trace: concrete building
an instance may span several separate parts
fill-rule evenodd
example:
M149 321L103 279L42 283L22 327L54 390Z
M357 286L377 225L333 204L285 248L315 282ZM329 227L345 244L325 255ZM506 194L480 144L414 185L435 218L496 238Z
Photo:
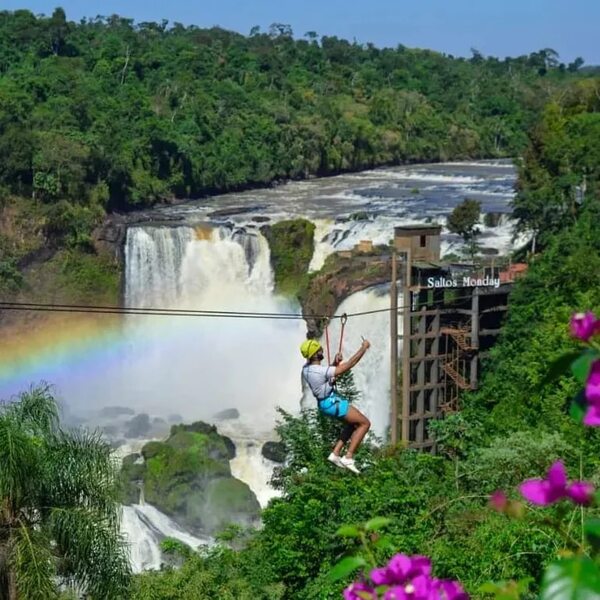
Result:
M401 226L395 227L394 234L394 247L397 252L403 252L410 251L412 261L422 261L431 262L440 260L440 240L441 226L434 225L430 226L415 225L413 226Z

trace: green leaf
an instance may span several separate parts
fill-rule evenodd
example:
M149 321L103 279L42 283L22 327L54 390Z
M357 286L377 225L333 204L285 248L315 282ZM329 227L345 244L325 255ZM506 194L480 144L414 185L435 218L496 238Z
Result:
M570 408L569 413L572 419L578 423L582 423L585 414L587 410L587 402L585 396L585 392L582 388L574 398L571 404Z
M587 350L576 359L571 366L572 373L580 384L584 385L587 381L592 364L596 358L596 353L590 350Z
M586 520L584 524L584 530L585 534L592 546L596 549L600 548L600 518L594 518Z
M581 353L577 351L572 351L559 357L550 364L549 370L545 377L541 380L541 385L545 385L558 379L565 373L575 360L579 357Z
M544 574L542 582L540 600L597 600L600 596L600 573L594 562L587 558L571 558L557 561L548 566Z
M376 548L382 550L394 550L395 545L388 536L383 536L372 545Z
M336 535L343 537L353 537L358 538L360 535L360 531L356 526L352 525L343 525L337 530Z
M527 578L516 581L512 580L508 581L494 582L487 582L481 585L477 591L488 595L493 595L496 600L519 600L523 594L527 592L531 583L535 580L532 578Z
M330 571L327 576L330 582L334 582L344 578L354 571L358 568L366 565L366 561L361 556L352 556L350 557L346 557L339 561Z
M366 531L377 531L389 525L392 521L391 519L384 517L374 517L368 521L365 525Z
M490 594L494 593L500 589L502 588L499 584L492 582L486 582L479 587L477 591L483 593Z

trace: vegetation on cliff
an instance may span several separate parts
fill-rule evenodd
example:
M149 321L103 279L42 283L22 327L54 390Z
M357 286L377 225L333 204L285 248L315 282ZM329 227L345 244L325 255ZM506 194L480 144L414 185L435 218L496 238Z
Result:
M520 230L534 234L533 249L544 247L554 234L574 224L580 215L593 203L597 204L600 198L600 79L590 79L575 83L546 105L539 120L531 131L529 143L520 162L517 197L514 203L514 215L518 221Z
M354 251L351 257L345 256L335 253L328 256L322 268L318 271L309 275L304 286L300 290L299 298L305 315L332 315L344 299L357 291L376 285L389 282L391 275L391 264L389 258L390 247L385 246L379 246L369 253L358 253ZM309 334L313 335L320 335L324 324L322 319L315 320L308 317Z
M308 270L314 251L314 237L315 225L306 219L293 219L279 222L273 225L264 226L261 231L268 241L270 246L271 264L273 269L275 285L275 292L292 297L296 297L306 284Z
M122 266L114 255L106 251L97 251L91 240L87 226L73 230L64 235L58 233L59 227L51 222L46 213L35 201L7 197L4 202L0 202L0 298L20 299L31 302L81 303L118 305L120 300Z

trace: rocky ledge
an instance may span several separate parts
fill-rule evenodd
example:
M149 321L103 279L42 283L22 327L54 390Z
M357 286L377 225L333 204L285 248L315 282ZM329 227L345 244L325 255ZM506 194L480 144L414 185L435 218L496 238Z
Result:
M310 277L308 284L300 293L300 299L306 320L309 337L318 337L323 333L324 319L313 318L313 315L333 315L338 306L350 295L373 286L382 284L390 281L391 271L391 265L387 247L376 247L375 251L369 255L353 252L349 255L334 254L328 257L322 269Z

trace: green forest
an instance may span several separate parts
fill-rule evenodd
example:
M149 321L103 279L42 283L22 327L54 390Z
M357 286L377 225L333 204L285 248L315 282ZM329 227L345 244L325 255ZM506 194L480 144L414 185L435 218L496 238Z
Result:
M226 527L212 549L200 553L169 539L163 549L172 558L162 571L133 576L128 570L115 521L120 479L108 460L109 446L100 438L62 432L53 398L43 389L25 393L18 404L0 406L0 598L19 600L78 597L55 584L57 575L95 600L251 600L315 600L341 598L344 589L398 553L430 556L435 577L459 581L472 598L514 600L600 598L600 511L590 497L577 504L564 500L542 507L525 503L517 488L527 478L543 478L552 464L562 459L570 478L600 487L600 436L594 427L582 424L599 359L598 336L588 336L587 349L568 330L573 313L593 311L600 316L600 80L576 61L565 66L551 49L502 60L474 53L468 60L410 48L381 49L311 32L297 40L287 25L275 24L266 33L255 27L249 35L166 23L137 23L115 16L73 24L59 8L51 17L37 17L28 11L0 12L0 290L15 293L23 284L22 261L48 245L76 279L60 283L87 288L100 271L103 292L116 286L113 266L94 254L91 234L107 213L281 181L412 161L502 157L516 158L519 174L514 210L519 230L533 234L528 274L516 283L504 332L484 363L481 388L462 397L463 410L432 425L439 451L435 456L397 447L366 444L356 458L365 472L359 477L332 470L325 460L334 434L331 423L309 410L298 418L282 413L279 431L287 461L275 474L273 484L283 494L263 510L261 529ZM499 489L507 494L494 510L488 499ZM345 597L354 600L376 598L368 591ZM421 599L410 589L405 598ZM573 363L573 372L558 370Z
M526 132L547 101L574 78L588 77L580 71L581 59L565 66L552 49L502 60L474 52L471 59L457 58L430 51L405 48L377 48L311 32L296 40L289 26L274 23L265 33L256 27L246 36L216 28L209 29L165 23L138 23L114 16L72 23L60 8L50 17L36 17L30 11L0 12L0 197L5 202L12 195L35 201L27 210L35 211L46 234L59 243L85 247L90 231L107 210L118 210L294 179L412 161L518 156L526 145Z

